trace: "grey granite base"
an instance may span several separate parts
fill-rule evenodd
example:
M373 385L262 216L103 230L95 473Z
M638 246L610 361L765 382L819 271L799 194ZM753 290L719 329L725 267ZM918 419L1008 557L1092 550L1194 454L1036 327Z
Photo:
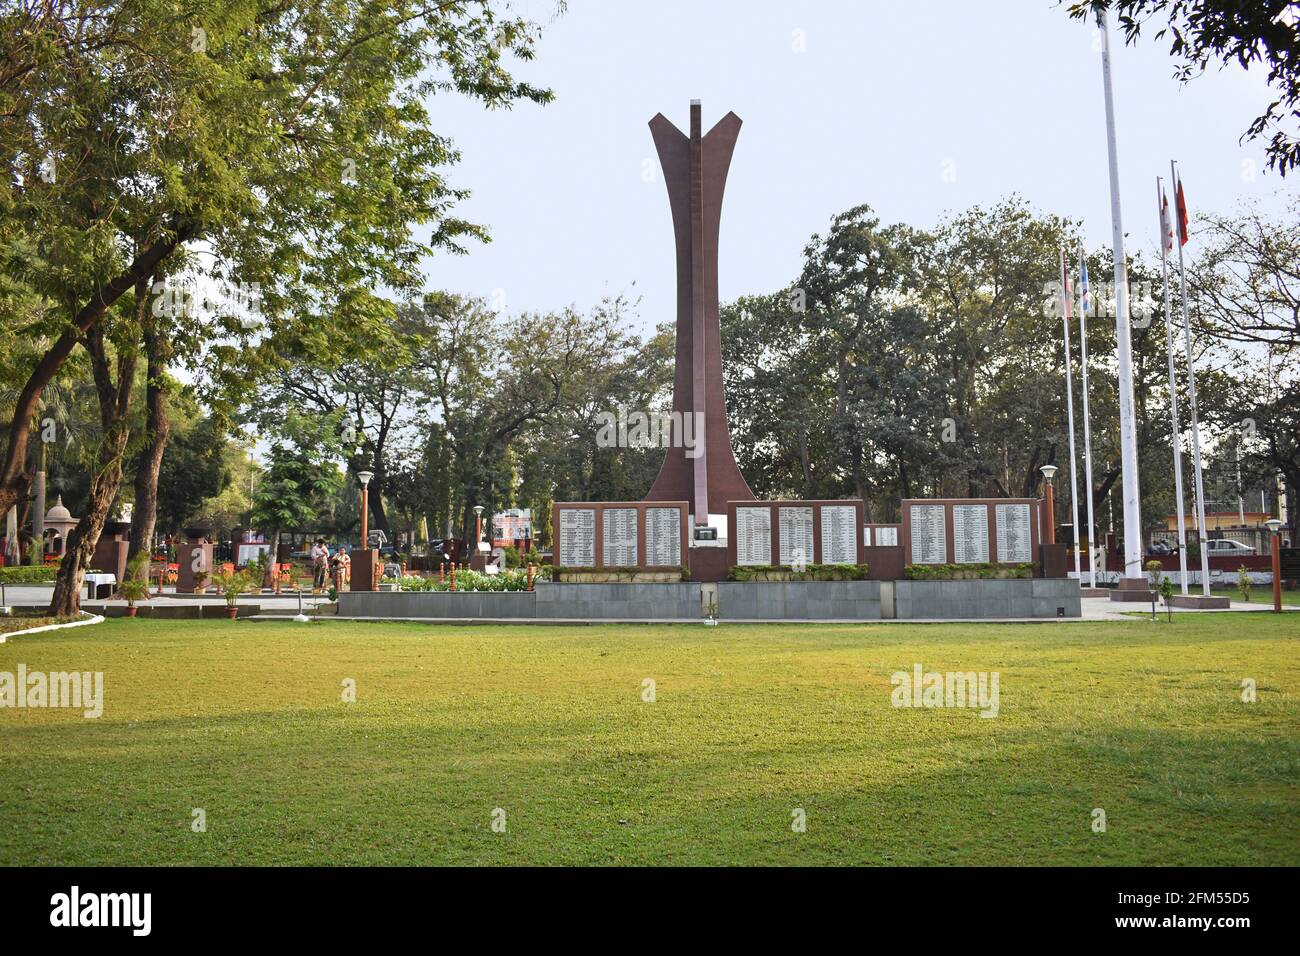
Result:
M716 583L719 620L853 620L912 619L919 620L1080 618L1079 584L1073 579L1030 579L958 581L725 582ZM342 617L391 619L606 620L700 620L705 614L700 582L591 584L556 584L542 582L531 592L344 592L339 595L338 614Z
M894 581L896 619L952 619L1013 618L1031 619L1064 617L1081 618L1081 607L1078 581L1067 578L1034 578L1028 579L949 581Z
M727 620L881 620L881 581L803 582L718 582L719 619Z

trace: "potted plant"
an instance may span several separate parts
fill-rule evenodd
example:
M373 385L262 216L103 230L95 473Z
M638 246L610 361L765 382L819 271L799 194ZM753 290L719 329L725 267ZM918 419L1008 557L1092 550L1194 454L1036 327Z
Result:
M226 600L226 611L228 619L233 620L238 616L237 600L240 594L246 593L252 589L252 581L247 571L236 571L223 569L214 576L214 582Z
M147 552L141 551L128 563L124 580L119 584L118 591L127 602L127 617L133 617L137 615L136 602L148 599L149 587L147 576L144 571L150 556Z
M1238 571L1237 587L1243 602L1249 602L1252 584L1249 570L1243 566Z
M207 571L203 570L194 571L193 578L194 594L204 594L206 590L206 584L209 576Z

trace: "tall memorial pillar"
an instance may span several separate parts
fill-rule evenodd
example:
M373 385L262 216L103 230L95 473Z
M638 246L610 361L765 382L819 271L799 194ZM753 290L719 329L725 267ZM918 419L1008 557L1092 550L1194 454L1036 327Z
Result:
M689 424L676 431L647 501L689 501L692 545L721 545L725 534L728 501L755 499L739 470L729 436L723 388L720 341L718 287L718 249L721 207L725 183L741 120L730 111L706 134L702 133L700 102L694 99L690 106L690 134L684 134L659 113L649 123L667 186L675 236L677 283L676 346L673 409L675 422L689 420ZM691 438L690 449L678 437Z

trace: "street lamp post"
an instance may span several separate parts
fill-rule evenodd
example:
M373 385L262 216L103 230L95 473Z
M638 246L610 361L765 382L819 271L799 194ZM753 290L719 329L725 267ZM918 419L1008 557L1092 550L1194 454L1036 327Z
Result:
M1056 465L1042 465L1040 470L1044 477L1045 491L1045 526L1043 536L1045 544L1055 544L1054 507L1054 500L1053 479L1058 469Z
M483 505L477 505L473 507L476 517L476 522L474 548L474 552L471 558L471 567L477 562L482 561L485 566L485 562L482 557L482 515L485 509Z
M357 476L361 486L361 550L368 550L368 485L374 474L369 471L360 471Z
M351 588L371 591L376 589L376 578L377 562L368 545L368 486L374 475L369 471L361 471L356 474L361 486L361 540ZM356 586L360 581L360 589Z
M1281 532L1282 523L1279 519L1273 518L1264 522L1271 532L1271 561L1274 613L1281 613L1282 609L1281 560Z

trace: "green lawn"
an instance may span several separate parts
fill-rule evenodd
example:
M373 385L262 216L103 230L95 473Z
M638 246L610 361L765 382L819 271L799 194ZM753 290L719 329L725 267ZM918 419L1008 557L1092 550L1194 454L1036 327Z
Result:
M1175 624L1140 622L1002 625L467 627L402 624L115 621L0 644L0 669L104 671L105 716L91 721L69 711L0 709L0 864L579 864L1300 864L1300 628L1290 615L1180 615ZM892 708L890 674L916 663L928 669L1000 672L1000 714L985 720L973 710ZM1258 703L1240 701L1242 678L1257 681ZM340 701L343 680L356 680L357 703ZM192 809L205 810L207 832L191 832ZM806 811L807 832L791 832L793 809ZM1107 832L1091 830L1093 808L1107 812ZM495 807L507 814L504 834L490 828ZM641 700L646 677L656 681L656 701Z
M1273 602L1273 594L1271 585L1254 585L1251 589L1248 603L1265 605L1271 607ZM1211 587L1211 593L1215 596L1228 597L1235 601L1242 601L1241 593L1236 588L1220 587ZM1282 602L1284 606L1295 606L1300 605L1300 590L1282 590ZM1189 591L1196 596L1202 593L1199 586L1192 586Z

